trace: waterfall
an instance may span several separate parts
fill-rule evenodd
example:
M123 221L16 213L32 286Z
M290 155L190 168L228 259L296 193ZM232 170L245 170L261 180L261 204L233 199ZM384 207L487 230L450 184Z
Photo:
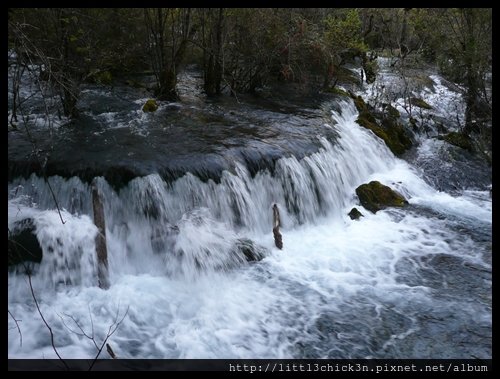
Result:
M219 184L212 180L204 181L189 173L172 182L166 182L157 174L136 178L117 193L102 177L98 182L104 198L108 241L110 248L110 269L112 277L126 267L133 272L163 272L172 275L184 274L196 276L200 270L231 267L245 261L243 253L234 249L238 238L268 233L272 228L272 204L277 203L283 218L282 224L285 230L329 216L343 217L347 206L353 197L354 189L373 173L386 170L396 161L383 143L355 124L357 113L351 102L342 102L342 113L333 113L333 126L325 123L324 128L335 128L341 138L332 143L322 136L318 136L322 146L319 151L299 160L293 156L279 159L273 173L268 170L259 172L253 177L242 162L235 162L233 171L223 171ZM76 215L92 215L90 187L75 177L67 180L60 177L50 177L50 181L61 208L68 219L73 220ZM53 209L40 214L40 218L48 212L55 214L52 195L45 181L33 174L28 180L20 179L9 184L10 192L30 199L41 209ZM54 217L54 224L37 222L37 232L45 257L62 254L73 257L82 254L82 245L71 246L63 240L65 235L73 241L75 237L67 233L55 238L58 243L45 244L47 230L67 230L71 225L61 226ZM89 229L88 219L79 217L80 226ZM64 252L54 253L54 245L64 245ZM67 265L54 265L67 271ZM23 212L19 212L15 218L23 218ZM93 249L92 243L88 241L88 251ZM87 259L88 264L95 265L93 259ZM88 274L95 271L87 269Z
M292 156L279 158L273 168L251 173L244 162L235 160L232 168L223 172L219 181L202 180L189 172L172 182L156 174L135 178L118 191L101 178L96 181L103 196L111 288L106 291L98 288L94 241L97 231L92 222L91 186L77 178L48 178L61 208L62 224L45 180L34 175L9 182L8 230L20 229L23 220L31 220L44 255L41 264L30 264L33 274L33 286L46 319L55 331L56 345L64 358L94 358L96 349L89 340L69 332L60 319L70 324L74 318L85 331L93 330L100 342L119 311L130 310L110 342L119 358L404 358L489 356L491 352L491 292L491 198L481 191L470 191L454 197L428 186L416 168L393 156L381 139L355 123L357 112L351 102L342 102L339 111L332 111L331 122L325 123L325 135L337 134L335 141L318 134L319 150L300 159ZM9 311L22 321L23 345L19 344L15 328L9 329L9 358L55 357L45 327L36 315L22 265L9 271ZM359 205L355 192L356 187L371 180L378 180L402 193L409 201L408 209L389 209L372 214ZM282 251L274 247L272 229L272 204L279 206L284 247ZM265 258L259 263L247 263L247 249L257 250ZM366 216L354 222L346 215L354 205Z

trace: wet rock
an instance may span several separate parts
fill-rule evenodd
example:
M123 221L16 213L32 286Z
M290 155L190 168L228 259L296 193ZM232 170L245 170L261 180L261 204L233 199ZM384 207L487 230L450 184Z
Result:
M17 222L9 233L8 244L8 265L16 265L25 262L33 262L40 263L42 259L42 249L36 236L35 233L36 228L32 219L26 219L19 222Z
M158 105L156 101L153 99L149 99L142 108L143 112L154 112L158 109Z
M361 217L364 217L364 215L355 207L351 209L351 210L348 214L349 217L353 220L357 220Z
M235 248L237 253L242 253L245 257L248 262L255 261L260 261L265 257L267 250L263 247L256 244L250 239L244 238L237 240Z
M389 206L398 207L403 207L407 202L405 198L387 186L383 185L377 181L373 181L367 184L364 184L356 188L356 193L361 203L365 208L374 213Z

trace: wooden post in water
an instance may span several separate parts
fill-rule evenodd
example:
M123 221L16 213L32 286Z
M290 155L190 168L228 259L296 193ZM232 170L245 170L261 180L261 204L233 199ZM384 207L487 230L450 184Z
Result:
M280 224L280 218L279 211L276 203L273 206L273 232L274 236L275 244L279 249L283 248L282 236L279 230Z
M110 285L108 275L108 265L106 241L104 211L101 197L100 196L100 192L97 187L96 179L94 179L92 183L92 196L94 219L94 223L97 227L99 231L96 237L96 250L98 270L98 286L103 289L108 289Z

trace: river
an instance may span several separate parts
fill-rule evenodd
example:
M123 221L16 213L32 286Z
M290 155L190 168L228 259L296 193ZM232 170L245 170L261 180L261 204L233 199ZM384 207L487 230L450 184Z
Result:
M49 140L42 127L33 132L43 146L56 146L46 169L66 224L62 224L47 184L26 160L30 148L20 132L9 132L8 228L15 230L22 220L30 219L44 254L41 264L31 264L33 288L42 313L54 332L57 349L63 358L93 358L97 347L77 329L93 334L99 344L114 321L124 319L108 341L119 358L491 358L492 336L491 256L492 252L492 202L487 186L492 173L444 142L422 136L418 145L403 159L395 157L381 140L355 122L358 113L350 99L287 107L283 101L272 105L242 99L208 104L194 96L185 103L162 105L156 114L143 114L137 94L109 92L89 85L84 116L69 129L57 126ZM22 345L14 322L9 318L8 358L56 358L48 331L36 309L22 264L8 270L8 309L20 321ZM92 221L90 180L95 176L103 194L111 287L107 290L98 288L94 240L97 230ZM354 188L375 179L403 194L410 203L402 209L390 208L372 214L359 205ZM283 251L274 247L271 206L277 203L282 219ZM249 240L265 257L257 262L247 262L238 242ZM365 215L358 221L351 220L347 214L354 205ZM458 157L442 165L443 151Z

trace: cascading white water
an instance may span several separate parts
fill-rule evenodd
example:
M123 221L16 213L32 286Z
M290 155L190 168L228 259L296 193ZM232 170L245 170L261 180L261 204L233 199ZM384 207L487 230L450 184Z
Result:
M341 217L354 192L354 188L373 172L385 171L394 163L394 159L381 140L358 143L369 138L367 131L351 127L357 115L352 104L344 102L342 115L333 114L342 139L334 145L319 135L322 147L318 152L299 160L295 157L283 158L278 161L273 174L268 171L260 172L253 178L242 163L235 162L232 172L224 171L219 184L212 181L204 182L189 173L172 183L167 183L157 174L132 180L118 195L103 179L99 183L104 196L109 243L113 247L110 252L111 274L120 273L167 272L171 275L182 274L196 276L200 268L213 269L243 263L244 255L235 253L234 245L239 233L243 237L268 233L272 228L271 206L276 202L281 210L283 229L292 228L299 224L314 223L321 217L330 216ZM58 178L52 184L61 207L84 214L90 214L90 188L75 178L68 181ZM51 207L53 199L46 183L33 175L28 181L21 180L11 185L13 192L20 186L43 207ZM74 255L73 250L68 250L68 255Z
M318 135L322 148L316 153L299 160L294 157L278 159L274 172L260 171L253 178L243 164L235 162L233 170L224 172L219 183L202 181L189 173L169 184L156 174L134 179L117 193L102 178L98 183L104 196L111 288L106 292L95 287L94 233L89 186L76 179L50 178L67 223L62 226L44 180L34 177L9 183L9 229L22 219L33 218L44 256L33 282L45 315L56 330L56 341L65 357L93 357L93 344L66 329L57 314L69 313L86 328L95 325L96 335L104 334L118 308L130 307L126 319L111 341L119 357L140 358L235 358L322 357L346 358L385 357L430 357L440 345L432 342L432 334L445 333L439 325L423 333L422 309L437 306L436 319L448 313L435 303L440 297L439 286L453 286L445 273L438 281L424 279L435 255L455 257L482 269L489 270L488 252L469 238L456 234L440 216L469 221L486 230L491 227L491 201L480 193L475 197L453 197L430 188L408 164L394 157L381 140L355 123L357 114L352 103L345 102L341 114L333 113L334 127L340 136L334 144ZM23 276L16 271L9 274L9 310L23 320L24 342L20 347L14 331L9 330L9 357L54 357L42 320L33 315L33 305ZM355 187L371 180L379 180L403 193L417 211L389 210L372 214L360 207L365 217L354 223L345 214L356 204ZM450 329L475 321L485 328L491 327L491 315L484 304L461 303L456 298L447 298L449 313L460 307L461 316ZM245 255L234 246L245 237L267 250L267 257L257 264L245 265ZM281 211L284 251L273 248L271 204L277 203Z

